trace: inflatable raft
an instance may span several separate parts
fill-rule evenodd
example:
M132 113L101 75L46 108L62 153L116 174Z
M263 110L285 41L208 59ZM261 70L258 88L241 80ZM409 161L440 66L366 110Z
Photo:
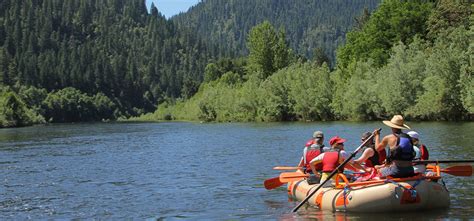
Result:
M343 174L337 174L338 179L330 186L321 188L307 201L311 205L316 206L323 210L336 211L359 212L383 212L406 211L436 209L449 207L450 202L449 193L440 177L438 169L437 175L428 177L421 175L407 178L378 180L350 183ZM305 178L297 181L289 182L287 189L290 197L299 201L304 200L319 184L309 185Z

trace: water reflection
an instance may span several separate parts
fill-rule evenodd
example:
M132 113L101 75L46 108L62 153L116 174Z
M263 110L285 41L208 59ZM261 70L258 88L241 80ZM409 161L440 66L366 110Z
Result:
M330 220L341 221L364 220L445 220L451 216L448 211L449 209L444 210L428 211L423 211L396 213L377 213L375 210L374 213L360 213L338 212L322 211L316 208L312 207L307 207L303 206L297 213L292 213L290 212L283 214L279 218L279 220ZM293 208L287 208L289 211ZM295 207L298 204L294 204ZM469 213L464 215L470 215Z

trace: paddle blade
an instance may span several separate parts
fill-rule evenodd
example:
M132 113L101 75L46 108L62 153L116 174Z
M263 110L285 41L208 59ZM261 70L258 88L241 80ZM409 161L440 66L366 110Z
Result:
M473 169L471 165L456 165L458 166L453 166L439 170L442 172L447 173L451 175L458 176L471 176L473 173Z
M268 179L264 181L264 187L268 190L274 189L279 187L283 185L285 183L281 182L280 183L280 178L278 177L273 177L275 178Z
M284 183L296 181L309 177L309 174L305 174L298 172L283 172L285 173L281 173L279 178L280 182L284 182Z

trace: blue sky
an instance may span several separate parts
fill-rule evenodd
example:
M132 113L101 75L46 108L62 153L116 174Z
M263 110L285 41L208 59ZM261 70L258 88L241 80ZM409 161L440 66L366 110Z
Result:
M146 0L146 5L149 7L153 1L158 10L167 18L171 18L170 17L179 13L180 12L184 12L192 6L198 3L201 0Z

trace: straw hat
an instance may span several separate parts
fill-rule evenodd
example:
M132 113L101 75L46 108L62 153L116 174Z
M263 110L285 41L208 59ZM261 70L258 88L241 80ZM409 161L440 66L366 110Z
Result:
M400 115L394 115L390 121L383 121L384 124L392 128L401 129L410 129L410 127L408 125L404 124L404 120L402 116Z

